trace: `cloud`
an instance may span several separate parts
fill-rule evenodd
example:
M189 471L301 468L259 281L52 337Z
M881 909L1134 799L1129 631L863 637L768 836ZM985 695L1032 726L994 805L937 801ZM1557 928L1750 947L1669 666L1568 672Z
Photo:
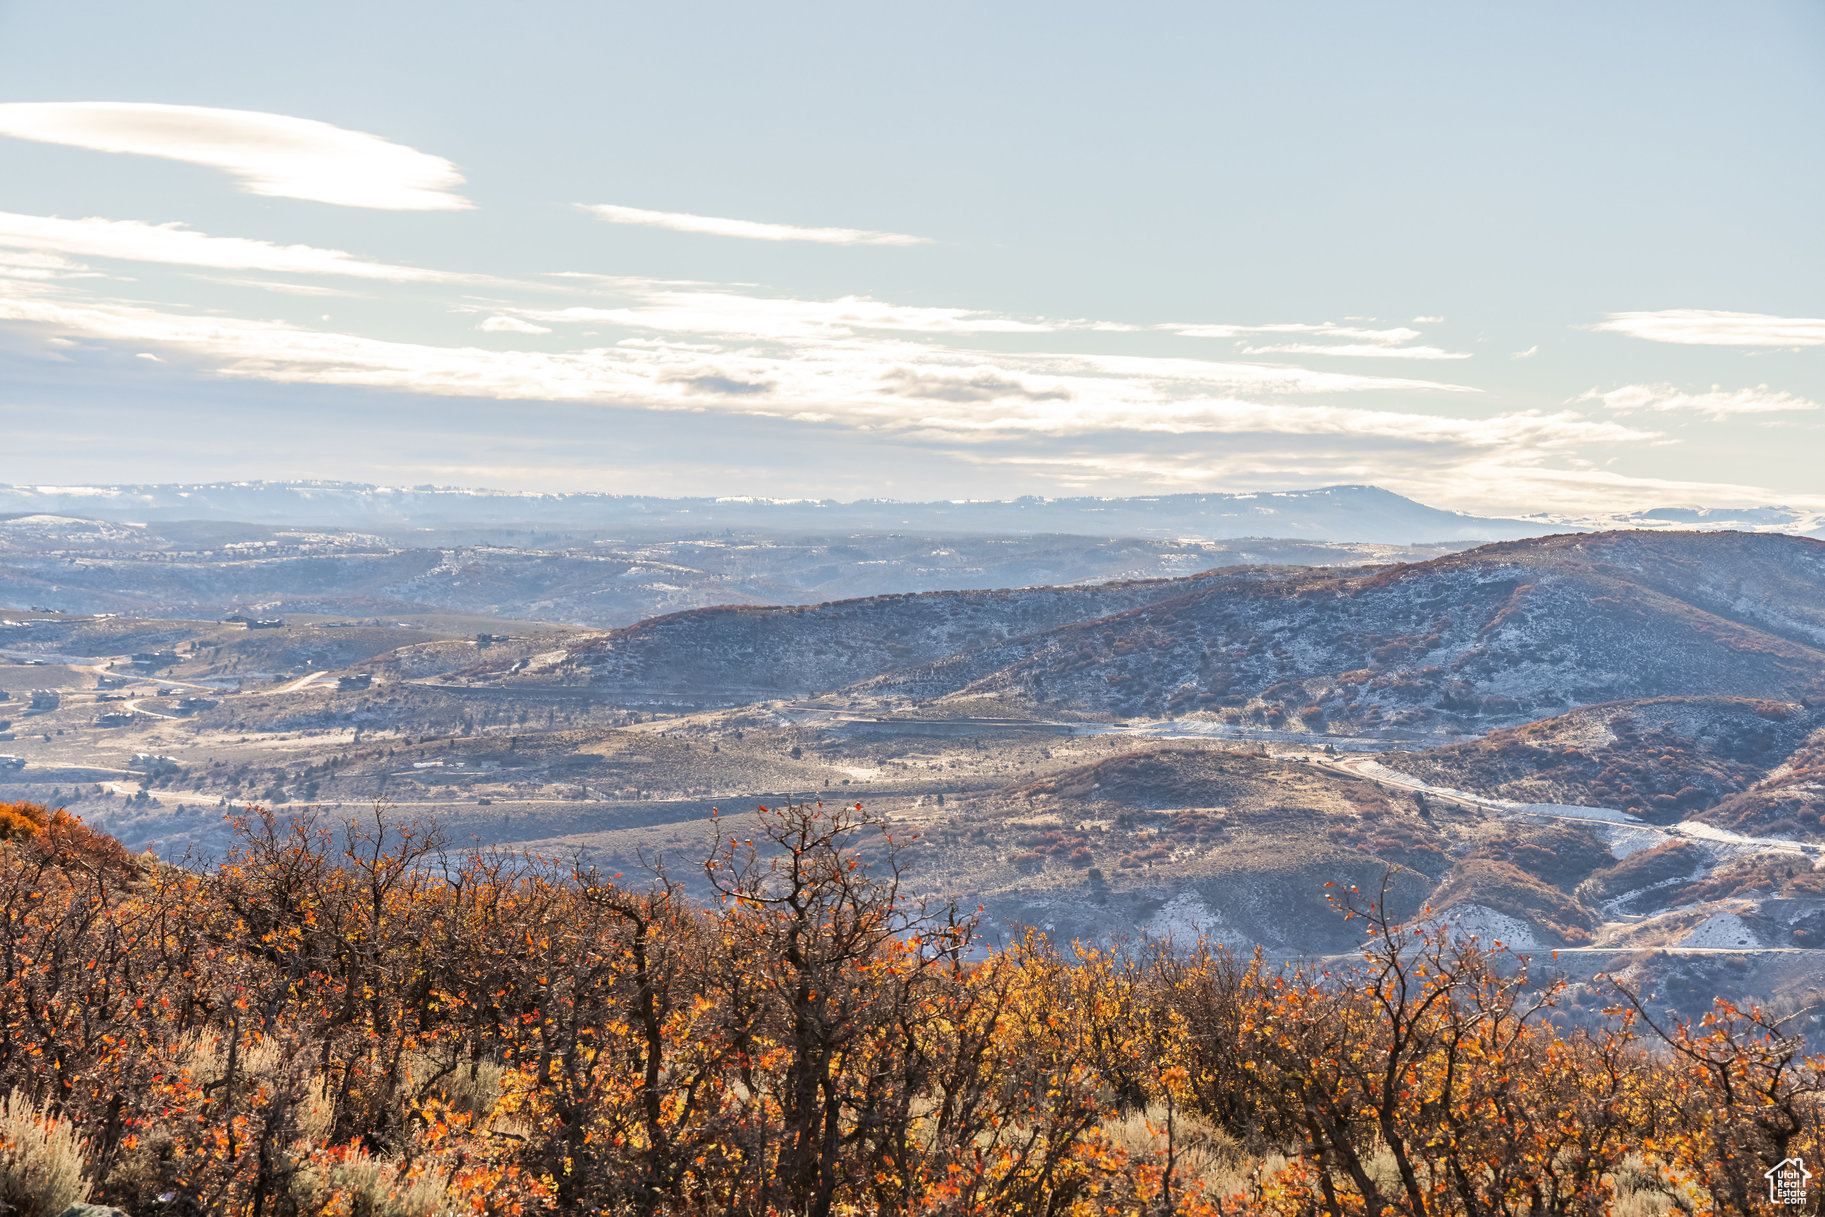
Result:
M1412 319L1413 324L1443 324L1447 319L1443 316L1421 315L1423 316L1417 316Z
M1602 393L1594 389L1576 398L1575 402L1598 401L1610 409L1620 411L1693 412L1717 421L1733 416L1819 410L1819 403L1782 391L1773 390L1766 384L1750 388L1727 391L1715 384L1709 392L1693 394L1681 391L1669 384L1633 384Z
M1540 348L1538 343L1523 350L1512 353L1510 358L1518 360L1531 358L1539 352Z
M867 245L906 246L931 243L929 238L896 233L833 227L809 227L641 209L607 204L577 204L583 209L608 222L662 228L681 232L777 242L808 242L837 245Z
M905 366L893 369L882 378L881 391L894 395L944 402L984 402L1013 399L1035 402L1071 400L1070 390L1057 387L1036 387L991 368L982 368L966 374L933 373Z
M520 310L522 317L554 324L613 324L653 330L778 340L826 339L868 331L895 331L926 334L1051 333L1055 326L984 311L955 308L899 305L856 296L819 300L753 296L727 291L686 291L662 289L637 291L638 303L614 308L581 306L552 310Z
M1368 341L1381 345L1397 345L1422 337L1420 332L1408 328L1372 329L1326 323L1281 323L1257 325L1170 323L1161 327L1186 337L1233 338L1259 334L1306 334Z
M1642 450L1666 436L1637 419L1573 408L1466 416L1409 405L1336 404L1337 395L1374 394L1408 404L1418 395L1476 393L1462 384L1274 364L1042 348L1086 323L1011 318L988 311L904 305L861 297L795 300L632 280L590 287L602 306L544 311L482 300L458 302L467 324L506 338L563 322L603 327L598 346L574 347L561 335L550 350L515 349L511 343L397 341L323 328L90 296L68 284L0 278L0 322L16 322L45 343L82 343L65 358L80 361L100 343L158 356L193 373L244 381L346 387L467 400L478 419L498 411L504 428L531 402L749 419L814 428L782 442L876 444L873 450L998 468L1049 485L1141 492L1146 486L1374 481L1445 503L1496 486L1508 500L1581 507L1609 498L1632 505L1658 502L1590 470L1594 451Z
M654 345L548 352L394 342L267 321L181 314L135 304L39 298L0 286L0 318L33 323L54 333L179 351L230 377L502 400L541 400L676 410L708 408L975 444L1120 433L1160 435L1320 435L1411 444L1542 451L1655 438L1652 432L1567 411L1469 419L1411 412L1247 400L1233 395L1244 388L1270 395L1285 391L1336 392L1394 385L1443 388L1426 382L1314 372L1296 368L1098 355L988 354L898 341L857 340L705 351Z
M1469 353L1452 352L1433 346L1407 345L1422 336L1419 331L1404 327L1377 329L1326 323L1282 323L1258 325L1212 324L1171 324L1161 327L1185 337L1242 339L1258 335L1293 335L1340 340L1332 342L1294 342L1242 347L1245 354L1297 354L1354 357L1450 360L1469 358ZM1438 320L1417 317L1416 321Z
M1383 358L1381 357L1446 360L1471 358L1469 353L1448 351L1432 346L1412 346L1392 347L1358 343L1330 345L1311 343L1287 343L1259 346L1242 346L1242 354L1308 354L1334 356Z
M67 219L0 212L0 246L55 256L68 255L222 269L342 276L399 282L442 282L463 280L465 276L370 261L342 251L302 245L281 245L256 239L211 236L174 223L160 225L98 218Z
M774 386L765 382L743 381L721 376L707 375L677 378L677 382L699 391L728 396L746 396L770 392Z
M379 137L314 120L253 111L150 103L78 102L21 102L0 104L0 135L91 150L153 156L222 170L238 180L242 190L255 195L388 210L454 210L473 206L453 190L465 180L450 161Z
M225 285L309 297L336 297L349 298L359 296L357 292L318 284L199 274L194 277L204 281Z
M498 333L543 334L552 332L550 328L532 323L515 317L504 315L493 315L480 322L477 328L485 332Z
M96 273L60 254L28 250L16 250L4 248L4 241L0 241L0 277L20 279L47 280L75 277L94 277Z
M1675 309L1658 311L1613 313L1589 328L1665 343L1696 345L1756 346L1784 347L1825 345L1825 318L1791 318L1760 314L1706 310Z

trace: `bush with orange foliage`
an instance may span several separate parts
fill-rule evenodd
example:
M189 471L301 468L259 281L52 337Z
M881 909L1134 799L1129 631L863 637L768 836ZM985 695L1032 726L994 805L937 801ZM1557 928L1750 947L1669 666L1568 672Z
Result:
M0 1090L78 1129L93 1197L139 1214L325 1215L334 1213L931 1214L1596 1214L1612 1210L1623 1174L1693 1212L1740 1211L1756 1172L1790 1154L1819 1159L1820 1068L1761 1014L1722 1008L1707 1022L1640 1033L1639 1003L1622 989L1615 1023L1600 1034L1567 1031L1551 1017L1558 986L1534 984L1499 952L1388 922L1373 906L1344 902L1370 929L1362 964L1343 970L1282 969L1207 948L1058 949L1036 934L985 954L971 917L909 897L888 828L856 807L793 806L762 812L754 841L723 837L693 889L659 869L640 885L524 854L448 850L436 830L375 815L357 823L250 812L231 856L207 872L138 863L40 807L12 812L35 827L0 845Z

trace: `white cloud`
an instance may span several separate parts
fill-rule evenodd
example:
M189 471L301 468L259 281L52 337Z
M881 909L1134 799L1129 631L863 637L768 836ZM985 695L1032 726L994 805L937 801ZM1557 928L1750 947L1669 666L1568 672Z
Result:
M1399 345L1421 337L1421 332L1407 328L1373 329L1325 323L1281 323L1257 325L1172 323L1161 327L1186 337L1235 338L1259 334L1302 334L1368 341L1381 345Z
M67 219L0 212L0 246L43 254L116 259L219 269L344 276L401 282L459 281L463 276L370 261L342 251L302 245L281 245L255 239L211 236L174 223L160 225L98 218Z
M1589 328L1614 332L1652 341L1678 344L1792 347L1825 345L1825 318L1791 318L1761 314L1705 310L1676 309L1659 311L1614 313Z
M1412 319L1413 324L1440 324L1445 322L1446 318L1443 316L1437 316L1424 315L1417 316Z
M930 243L930 239L906 234L833 227L809 227L640 209L608 204L577 204L583 209L608 222L662 228L681 232L777 242L808 242L838 245L869 245L906 246Z
M789 300L631 280L589 289L625 307L541 310L478 300L464 323L507 338L564 322L603 325L601 345L548 350L394 341L285 323L87 297L69 285L0 279L0 321L22 322L44 343L108 343L232 379L374 389L502 403L549 402L789 421L910 446L1039 478L1043 484L1139 492L1149 486L1371 481L1444 503L1482 492L1549 507L1607 501L1654 505L1629 479L1591 472L1589 458L1596 450L1641 450L1665 436L1618 413L1596 417L1576 409L1470 417L1406 405L1376 408L1311 400L1315 395L1475 393L1464 385L1264 363L1037 349L985 350L975 338L1082 332L1087 323L1023 320L981 310L930 308L869 299Z
M727 291L658 290L638 291L639 303L617 308L575 307L552 310L520 310L523 317L556 324L607 323L663 331L780 340L826 339L868 331L896 331L927 334L1034 333L1053 332L1053 324L1011 318L1001 314L970 309L898 305L855 295L827 301L753 296Z
M158 355L148 352L137 352L135 358L157 363L161 363L165 361Z
M655 344L554 352L433 346L304 329L278 322L177 314L119 302L75 303L0 290L0 318L33 322L66 335L158 346L210 361L222 375L273 381L375 387L405 392L502 399L588 402L669 410L720 410L977 443L1018 438L1110 434L1303 434L1476 447L1552 448L1652 438L1652 433L1571 413L1508 415L1482 421L1408 412L1249 401L1226 395L1243 388L1265 393L1346 391L1394 385L1439 388L1426 382L1314 372L1294 368L1096 355L992 355L896 340L812 342L766 351L754 348L702 351Z
M1325 342L1304 341L1242 347L1245 354L1294 354L1354 357L1450 360L1469 358L1469 353L1451 352L1434 346L1409 344L1422 336L1419 331L1404 327L1377 329L1326 323L1283 323L1259 325L1212 324L1170 324L1162 327L1182 336L1198 338L1248 338L1258 335L1290 335L1339 341ZM1437 320L1418 317L1416 321Z
M1574 401L1598 401L1610 409L1621 411L1690 412L1717 420L1733 416L1819 410L1819 403L1782 391L1773 390L1767 385L1727 391L1715 385L1707 392L1694 394L1681 391L1669 384L1634 384L1603 392L1592 389Z
M1538 343L1523 350L1512 353L1510 357L1517 360L1533 358L1539 352L1540 348Z
M477 328L485 332L498 333L542 334L553 332L549 327L541 326L515 317L497 314L489 317L478 324Z
M1287 343L1259 346L1244 346L1240 349L1246 354L1303 354L1354 357L1450 360L1470 358L1469 353L1448 351L1432 346L1402 346L1396 347L1357 343L1330 345L1311 343Z
M309 297L355 297L358 293L343 289L318 284L199 274L194 277L213 283Z
M82 102L20 102L0 104L0 135L93 150L153 156L222 170L238 180L243 190L255 195L388 210L451 210L473 206L453 189L464 181L451 161L376 136L309 119L253 111L150 103Z
M95 273L59 254L28 250L16 250L4 248L4 241L0 239L0 277L23 279L47 280L74 277L92 277Z

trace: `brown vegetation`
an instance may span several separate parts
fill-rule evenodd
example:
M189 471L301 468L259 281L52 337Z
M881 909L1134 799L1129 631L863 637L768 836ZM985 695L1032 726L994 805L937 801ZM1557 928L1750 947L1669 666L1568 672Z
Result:
M979 954L970 917L918 904L901 890L895 840L858 807L763 809L755 842L725 838L704 866L703 900L661 869L639 885L524 855L448 851L435 831L375 817L355 824L250 814L226 863L202 873L109 856L44 808L10 806L12 818L39 826L0 844L0 1093L13 1095L0 1129L0 1188L17 1183L16 1162L137 1214L568 1213L721 1214L1591 1214L1613 1211L1620 1188L1695 1212L1747 1212L1767 1164L1821 1152L1820 1067L1757 1012L1732 1009L1643 1038L1631 993L1603 1033L1569 1031L1555 1021L1556 984L1536 984L1502 952L1395 925L1352 893L1338 903L1370 931L1359 966L1282 970L1214 949L1061 950L1033 935L998 953ZM54 1192L37 1185L6 1196L27 1217ZM54 1140L81 1175L42 1170Z

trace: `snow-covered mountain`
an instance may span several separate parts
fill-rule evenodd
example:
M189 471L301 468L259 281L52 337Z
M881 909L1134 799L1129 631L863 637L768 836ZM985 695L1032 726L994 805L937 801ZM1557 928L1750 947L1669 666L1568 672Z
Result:
M78 486L0 486L0 514L48 514L114 521L224 520L332 528L568 527L689 534L730 529L804 533L831 530L931 533L935 535L1056 533L1103 537L1168 537L1204 540L1263 537L1404 545L1515 539L1565 529L1551 522L1484 518L1436 509L1372 486L1338 486L1278 492L920 502L657 497L588 493L542 494L436 487L398 488L349 483L252 481L202 484Z

